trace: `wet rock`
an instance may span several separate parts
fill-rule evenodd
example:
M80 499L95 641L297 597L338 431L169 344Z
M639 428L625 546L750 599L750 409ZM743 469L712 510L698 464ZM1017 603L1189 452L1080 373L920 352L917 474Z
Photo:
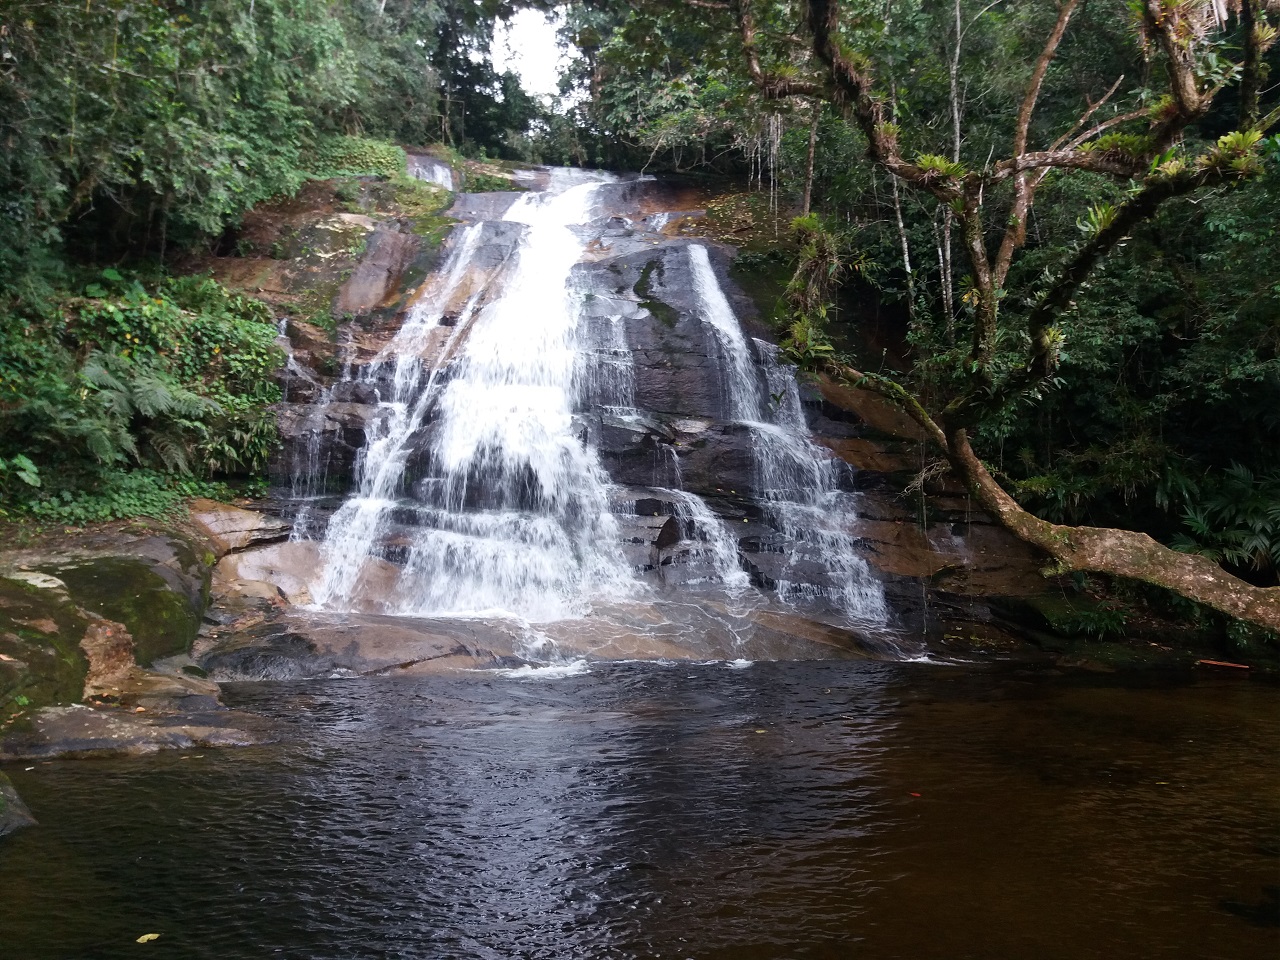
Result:
M864 438L836 438L818 435L817 440L844 461L859 470L882 474L916 474L922 469L920 451L900 441L880 441Z
M0 838L25 827L36 826L37 822L19 796L6 776L0 772Z
M320 567L320 545L312 540L280 543L224 556L217 565L213 574L212 591L219 596L275 596L294 604L310 603L310 584Z
M447 215L458 220L500 220L514 203L523 195L521 191L495 191L482 193L459 193L452 207L447 211Z
M366 314L378 307L389 305L396 297L399 282L418 250L420 240L415 235L401 232L393 225L379 224L367 238L365 250L354 270L338 292L333 308L337 316Z
M672 447L678 459L683 489L706 496L712 496L729 492L729 496L745 498L758 495L755 460L752 450L751 432L740 424L712 423L695 432L682 430Z
M192 501L189 508L192 521L209 539L211 545L219 556L253 547L279 542L288 538L291 527L286 523L252 510L243 509L208 499L197 499Z
M763 641L771 635L779 635L793 643L798 640L813 646L810 656L824 658L836 653L844 656L863 657L870 659L898 659L900 655L899 645L894 636L883 632L858 631L817 621L798 614L774 610L761 610L753 613L751 617L761 634L757 641Z
M296 611L252 630L236 632L212 641L196 661L215 680L301 679L340 676L439 672L493 664L513 654L515 625L477 621L442 621L354 614L337 616Z
M605 415L588 420L587 431L598 452L602 465L615 483L631 485L673 485L676 481L674 466L675 451L671 444L675 434L654 420L646 418L627 418Z
M96 708L83 705L59 707L47 707L35 712L28 727L0 739L0 761L28 760L108 754L143 755L166 749L185 749L197 746L214 747L248 746L263 741L268 729L262 720L239 712L214 710L182 716L159 716L124 708Z
M588 295L587 310L599 316L617 316L625 323L625 341L634 367L634 405L650 412L717 419L724 418L726 392L715 334L702 319L686 243L678 241L576 266L572 281ZM744 301L740 305L747 316L753 312Z
M322 490L334 486L344 488L352 473L355 461L364 444L366 424L378 413L375 405L362 403L334 402L321 404L282 405L277 421L282 441L281 452L272 462L271 473L278 483L291 484L298 478L304 478Z
M436 184L450 191L455 191L460 180L452 166L429 154L424 154L408 152L407 157L407 167L409 175L417 179Z
M654 568L662 563L664 550L681 541L681 526L674 516L618 516L616 520L624 552L634 567L642 570Z

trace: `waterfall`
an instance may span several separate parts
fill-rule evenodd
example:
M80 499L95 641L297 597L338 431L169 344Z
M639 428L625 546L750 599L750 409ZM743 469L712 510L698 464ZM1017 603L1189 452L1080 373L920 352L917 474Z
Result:
M400 486L410 450L409 441L421 425L441 363L437 362L427 372L421 356L429 331L438 327L450 302L460 287L477 245L482 226L475 225L465 228L452 250L440 278L416 305L395 337L366 367L361 378L370 384L390 379L391 397L379 403L377 414L367 426L366 443L355 465L357 493L345 501L330 522L322 552L325 565L312 592L318 606L343 610L352 604L362 570L377 547L389 513L397 505L394 496ZM466 314L474 309L482 289L471 294L463 309ZM454 339L466 326L461 321L452 329ZM448 357L447 344L439 358Z
M757 483L766 517L786 540L787 569L797 571L809 564L825 568L825 586L814 585L812 576L779 579L775 587L783 600L824 598L854 622L880 625L888 618L883 591L855 550L855 542L849 531L858 517L851 496L838 490L837 464L814 443L806 425L794 374L777 360L777 349L755 340L760 365L753 360L751 348L712 268L706 247L694 244L688 248L695 291L703 319L711 328L725 361L728 417L750 430ZM765 375L763 384L758 373L761 366Z
M358 466L360 490L334 517L324 547L325 568L313 595L321 607L347 610L359 597L361 576L388 531L388 519L407 522L406 563L383 606L388 612L417 615L513 614L535 623L583 613L591 599L623 598L637 587L630 568L622 558L616 526L609 509L608 480L593 451L582 444L573 418L578 402L578 310L567 281L585 246L571 227L589 219L600 177L583 183L580 176L565 175L546 193L526 193L510 209L504 219L527 228L498 294L481 306L478 292L468 300L451 336L469 331L454 357L450 345L441 352L450 370L438 385L439 362L423 383L420 353L424 335L439 324L469 265L471 232L458 244L442 282L386 350L394 360L393 392L385 417L372 426ZM411 496L401 496L411 444L429 414L432 426L422 475L411 481Z
M481 219L452 233L441 262L393 336L380 341L378 327L354 333L341 383L330 389L298 381L320 404L308 413L292 458L317 478L325 460L309 441L342 430L343 464L351 464L352 490L323 527L328 503L301 510L302 536L324 536L310 593L318 610L420 617L500 617L523 622L518 652L538 659L564 638L592 650L593 637L679 636L694 621L739 644L778 603L803 617L878 628L887 620L881 587L855 552L855 496L841 489L842 469L810 436L794 374L772 345L747 336L717 278L706 246L672 243L658 256L689 259L667 275L684 279L684 289L667 291L679 308L664 316L650 311L634 277L657 268L637 264L636 243L662 243L619 212L631 195L607 175L553 169L548 188L479 201L466 197L456 210ZM681 350L705 370L695 380L664 380ZM351 453L351 424L364 424L363 445ZM298 482L295 500L319 492Z
M731 596L738 597L750 586L750 578L739 562L738 544L722 519L715 515L702 498L691 492L678 489L656 488L671 498L675 505L677 518L682 521L682 532L693 559L706 563L711 569L717 581L722 583Z
M455 189L452 171L449 166L430 157L412 154L409 158L409 170L411 175L417 179L432 183L450 191Z

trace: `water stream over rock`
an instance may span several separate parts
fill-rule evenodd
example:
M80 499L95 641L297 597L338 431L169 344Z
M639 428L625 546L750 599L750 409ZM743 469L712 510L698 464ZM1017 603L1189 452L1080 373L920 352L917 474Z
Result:
M311 503L320 484L307 473L336 459L317 451L326 436L318 425L292 455L296 516L305 520L294 536L321 543L309 592L315 611L423 618L496 618L526 625L513 652L533 659L614 649L623 634L633 652L637 633L656 641L648 655L666 655L693 618L713 621L726 655L782 616L823 629L850 629L887 655L901 654L881 586L858 553L856 501L847 466L810 438L800 387L772 344L743 327L751 306L726 277L726 249L669 235L671 211L658 210L651 181L569 169L543 172L536 189L517 194L460 195L452 214L464 221L447 241L445 257L393 335L351 347L341 380L321 400L361 398L364 440L351 465L351 489L325 521Z

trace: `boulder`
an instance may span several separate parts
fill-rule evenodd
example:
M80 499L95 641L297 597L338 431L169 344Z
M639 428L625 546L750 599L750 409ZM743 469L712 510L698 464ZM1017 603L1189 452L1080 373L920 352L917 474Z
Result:
M197 661L216 680L302 679L341 676L439 672L495 664L513 655L519 625L478 621L442 621L358 614L334 615L293 611L251 630L232 630L210 642Z
M309 603L311 582L321 568L319 544L312 540L280 543L226 555L219 562L214 570L212 588L217 596L270 595L271 589L282 599L295 604ZM246 584L253 584L246 594Z
M0 838L25 827L36 826L37 822L19 796L6 776L0 772Z
M44 708L34 713L27 729L0 739L0 761L11 761L108 754L145 755L165 749L184 749L199 746L213 747L246 746L261 742L268 727L261 719L237 712L218 710L184 716L160 716L132 708L96 708L83 705Z
M288 538L291 525L254 511L243 509L208 499L195 499L189 505L191 519L195 526L205 534L219 557L253 547L279 542Z

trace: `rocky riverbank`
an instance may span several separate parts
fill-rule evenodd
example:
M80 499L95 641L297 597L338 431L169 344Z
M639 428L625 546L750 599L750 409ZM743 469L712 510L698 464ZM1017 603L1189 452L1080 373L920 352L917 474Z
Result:
M259 209L247 222L240 254L194 265L272 303L290 352L280 413L282 439L271 498L237 505L195 500L181 523L123 522L80 531L50 531L28 545L0 550L0 762L108 752L146 753L169 748L248 745L273 735L263 721L222 707L219 681L405 675L524 665L531 649L553 650L560 658L771 659L896 658L906 637L913 652L966 660L995 658L1090 669L1193 664L1212 652L1160 641L1160 624L1102 645L1062 628L1085 601L1067 585L1042 574L1046 560L980 513L952 477L933 468L914 425L869 394L823 382L801 384L798 397L812 440L846 465L840 482L857 497L858 513L843 533L882 588L893 616L882 630L852 629L770 604L740 604L703 586L712 571L705 524L722 524L730 552L755 590L766 592L795 577L823 584L821 565L788 562L785 539L763 509L750 434L731 416L723 358L707 335L689 248L700 246L751 342L751 364L771 370L767 293L732 281L734 207L705 185L630 180L607 185L585 259L573 271L596 361L624 368L633 408L624 417L606 405L576 418L581 439L593 445L612 486L623 551L648 594L632 601L600 605L589 619L527 625L510 619L425 619L385 614L415 537L411 523L396 522L361 567L358 612L331 615L308 608L324 556L316 535L350 486L369 423L378 418L381 384L367 371L409 315L453 221L478 224L482 237L423 355L448 373L454 327L514 255L521 228L498 219L519 193L458 194L445 219L434 186L409 197L376 178L311 185L295 200ZM0 835L31 819L0 776ZM443 182L437 159L412 158L425 178ZM408 464L410 484L427 476L431 465L420 455ZM519 186L538 186L538 174L525 173Z

